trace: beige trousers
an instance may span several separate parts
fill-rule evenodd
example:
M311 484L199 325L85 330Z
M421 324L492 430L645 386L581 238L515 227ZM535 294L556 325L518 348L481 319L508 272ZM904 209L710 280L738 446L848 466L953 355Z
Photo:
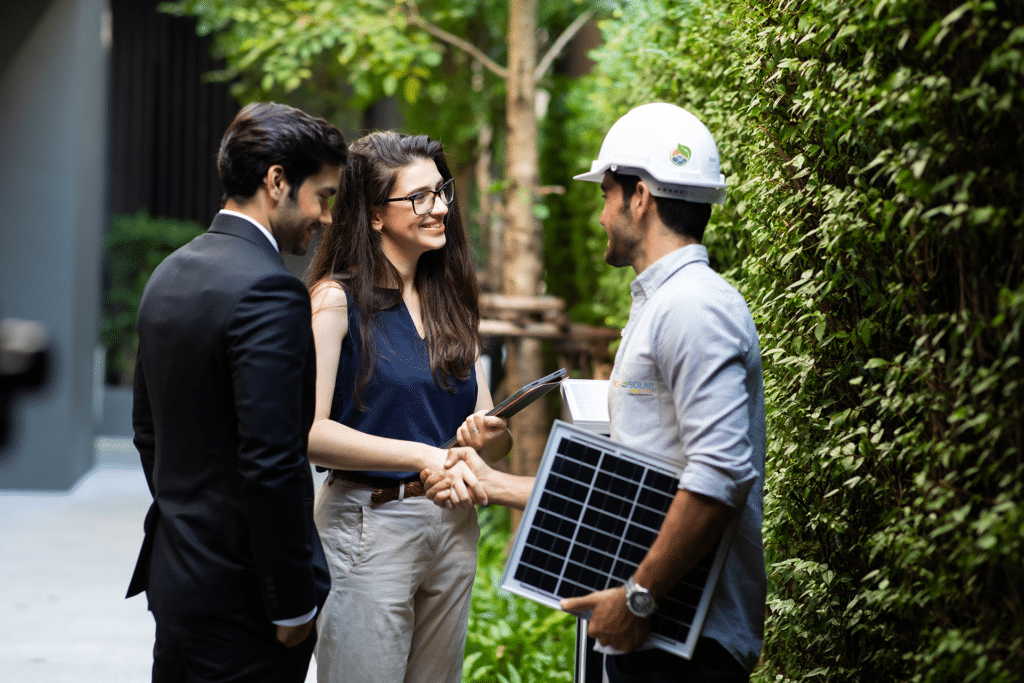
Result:
M331 486L324 482L316 497L315 517L331 572L332 587L318 621L319 637L315 653L319 683L460 683L472 586L476 568L479 532L476 510L445 510L421 496L374 506L368 501L372 491L337 479Z

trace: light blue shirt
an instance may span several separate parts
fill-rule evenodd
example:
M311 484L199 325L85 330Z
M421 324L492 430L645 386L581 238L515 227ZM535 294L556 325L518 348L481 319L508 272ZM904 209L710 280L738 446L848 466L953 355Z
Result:
M762 371L758 334L746 303L739 292L710 268L705 246L689 245L664 256L642 272L631 285L633 302L610 378L609 401L612 440L641 450L667 455L683 465L679 487L710 497L741 511L740 522L707 615L702 635L716 640L750 670L756 664L762 648L766 579L761 530L763 513L763 486L766 443Z

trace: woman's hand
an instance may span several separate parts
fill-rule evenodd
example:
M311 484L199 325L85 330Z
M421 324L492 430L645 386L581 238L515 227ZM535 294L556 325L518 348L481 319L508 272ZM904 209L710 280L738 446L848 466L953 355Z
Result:
M458 443L463 446L472 448L478 452L482 452L490 446L508 438L508 429L506 419L495 416L488 416L486 410L480 410L467 417L465 421L458 429L456 434Z

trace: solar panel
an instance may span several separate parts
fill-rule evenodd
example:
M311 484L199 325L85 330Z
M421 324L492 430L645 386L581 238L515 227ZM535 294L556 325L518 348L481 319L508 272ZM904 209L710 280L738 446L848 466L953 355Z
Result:
M631 448L556 419L549 436L533 490L522 519L502 580L503 589L557 609L561 598L574 597L620 585L636 570L656 537L676 493L682 469L679 464L667 458ZM659 603L659 610L651 617L651 644L686 658L691 657L738 520L738 514L717 544Z

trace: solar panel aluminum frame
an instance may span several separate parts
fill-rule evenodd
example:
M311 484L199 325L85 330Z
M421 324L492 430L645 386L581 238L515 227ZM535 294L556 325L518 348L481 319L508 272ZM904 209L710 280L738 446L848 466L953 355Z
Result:
M541 509L541 500L546 495L551 495L552 467L558 457L558 446L564 438L601 452L601 463L608 454L644 468L643 479L650 470L669 477L677 484L683 470L679 463L662 455L649 453L615 442L599 434L556 420L553 425L539 468L536 481L525 509L503 576L501 585L503 589L555 609L559 609L559 600L569 595L558 595L516 578L527 544L527 539L534 530L538 511L548 513ZM686 639L680 640L656 632L653 627L647 644L690 659L704 623L715 587L738 524L739 514L734 514L733 519L715 548L683 580L707 570L698 602L689 623ZM583 524L582 519L590 508L591 496L594 492L609 493L598 488L594 482L603 471L598 467L595 472L578 519L571 521L575 526L572 532L572 540L559 569L560 577L564 577L570 555ZM622 584L613 576L609 576L606 585L590 586L593 591ZM671 608L673 603L663 600L660 612ZM656 524L659 530L664 517L664 511ZM649 549L649 544L644 543L643 553ZM616 550L616 561L622 561ZM628 572L634 571L638 560Z

